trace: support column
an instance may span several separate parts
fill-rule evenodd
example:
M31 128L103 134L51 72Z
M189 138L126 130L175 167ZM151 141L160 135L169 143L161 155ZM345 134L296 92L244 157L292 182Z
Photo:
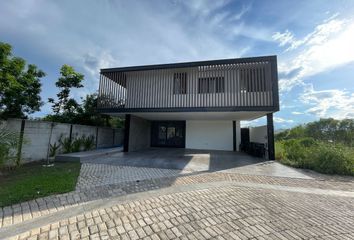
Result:
M271 160L275 160L275 152L274 135L274 130L273 117L273 113L269 113L268 115L267 113L267 128L268 150L268 159Z
M233 121L233 151L237 151L237 145L236 130L236 121Z
M129 150L129 142L130 128L130 124L131 116L130 114L126 114L125 116L125 120L124 137L124 141L123 150L124 152L128 152Z

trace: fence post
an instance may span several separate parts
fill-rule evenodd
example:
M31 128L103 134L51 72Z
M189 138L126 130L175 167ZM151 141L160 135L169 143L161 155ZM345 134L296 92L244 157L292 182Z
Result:
M72 132L73 126L71 123L70 128L69 139L71 143L72 141Z
M16 165L20 165L19 164L21 160L22 150L23 140L25 125L25 119L22 119L21 124L20 134L18 146L17 153L17 158Z
M112 141L113 139L112 146L116 145L115 144L115 130L116 129L112 128L113 133L113 137Z
M96 127L96 150L98 147L98 134L99 130L98 132L98 127Z

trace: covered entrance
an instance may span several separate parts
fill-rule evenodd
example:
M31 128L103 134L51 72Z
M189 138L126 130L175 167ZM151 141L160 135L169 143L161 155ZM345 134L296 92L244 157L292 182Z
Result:
M186 126L185 121L152 121L151 126L151 147L169 147L184 148L185 146L185 132Z

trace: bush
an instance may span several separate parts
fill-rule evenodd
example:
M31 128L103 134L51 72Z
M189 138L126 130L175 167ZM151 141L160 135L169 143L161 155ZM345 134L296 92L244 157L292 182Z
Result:
M59 140L59 144L61 145L62 151L64 153L68 153L72 152L72 142L70 138L69 137L63 138L62 139L62 135Z
M288 140L283 142L284 152L284 157L289 161L291 165L295 167L306 168L311 168L312 162L312 160L310 156L311 154L311 149L317 145L317 144L313 139L309 138L303 138L299 139L294 139Z
M73 140L71 144L71 152L79 152L81 150L82 144L82 138L77 138Z
M95 147L95 141L94 136L90 135L92 136L86 136L88 137L83 136L82 138L82 142L84 150L84 151L88 151L94 149Z
M68 137L64 138L61 136L59 139L59 145L61 148L63 153L69 153L73 152L86 151L91 150L95 148L95 141L94 136L91 135L86 137L84 134L83 136L79 137L76 138L72 140Z
M312 153L313 160L315 164L313 165L313 169L319 172L333 174L344 174L349 175L354 174L354 161L353 156L347 148L341 145L325 144L321 144L315 149L313 149L313 155Z
M285 164L295 167L310 169L323 173L354 175L354 157L353 150L343 145L327 143L315 140L311 138L302 138L298 139L294 139L281 141L276 143L276 159Z
M275 159L278 160L284 159L284 146L283 141L278 141L276 142L275 143Z
M54 144L50 144L50 151L49 156L52 157L56 156L59 150L60 146L60 144L58 144L55 142Z
M19 143L20 138L19 134L14 132L7 129L3 126L1 126L0 129L0 167L4 166L6 164L10 163L18 165L21 163L17 162L17 158L15 153Z

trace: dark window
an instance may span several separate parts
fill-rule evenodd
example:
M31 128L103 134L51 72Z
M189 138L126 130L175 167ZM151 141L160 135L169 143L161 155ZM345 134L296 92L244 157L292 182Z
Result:
M186 94L187 90L187 73L185 72L181 73L174 73L174 88L173 90L174 94Z
M224 77L208 77L204 78L199 78L198 81L198 93L221 93L225 91L225 82Z

